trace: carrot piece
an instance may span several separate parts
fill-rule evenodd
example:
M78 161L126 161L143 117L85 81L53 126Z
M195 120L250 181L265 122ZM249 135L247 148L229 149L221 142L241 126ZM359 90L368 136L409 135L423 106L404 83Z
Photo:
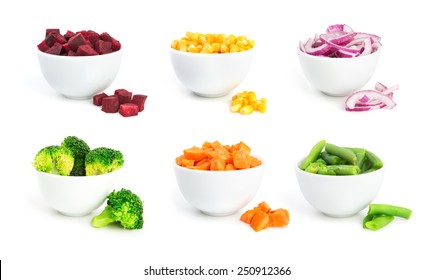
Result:
M181 164L181 166L186 167L190 167L194 166L194 160L190 160L190 159L183 158Z
M269 215L269 227L281 227L285 226L289 224L288 212L283 210L286 210L284 209L277 209L279 210L272 211Z
M288 210L283 208L280 208L273 210L269 212L271 214L277 212L278 212L285 215L288 220L290 221L290 216Z
M253 229L253 230L257 232L261 230L266 229L269 225L269 215L266 213L260 210L257 210L252 219L250 223L250 225Z
M236 170L236 169L232 163L227 163L225 167L225 170Z
M184 150L184 154L183 152L185 158L190 160L199 161L203 159L207 158L207 153L201 148L194 146L192 147Z
M220 171L225 170L225 160L219 156L216 156L210 160L210 170L216 171Z
M214 150L213 149L212 143L211 143L207 141L205 141L202 145L202 149L207 150L205 149L210 149Z
M250 165L248 159L248 155L246 151L244 150L238 150L240 151L235 151L233 154L233 160L234 166L238 169L243 169L250 168Z
M210 166L211 164L209 159L204 159L200 161L195 163L194 168L191 169L202 170L210 170Z
M241 215L240 220L246 223L250 224L252 219L255 214L256 214L257 210L253 209L249 209L251 210L248 210Z
M248 158L248 160L250 167L251 168L261 165L261 160L252 156L249 155L247 158Z
M238 151L242 150L247 152L247 154L250 154L251 150L251 148L243 142L242 141L238 143L234 145L233 144L231 148L232 152L237 151Z
M177 165L182 166L182 161L184 158L184 156L183 155L176 157L176 159L175 160Z
M259 202L258 207L259 209L266 213L269 213L271 211L271 207L264 201L260 203Z

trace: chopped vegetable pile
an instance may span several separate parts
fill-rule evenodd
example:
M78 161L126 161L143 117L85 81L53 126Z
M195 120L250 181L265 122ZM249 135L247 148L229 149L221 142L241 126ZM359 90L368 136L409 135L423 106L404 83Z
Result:
M274 210L272 210L266 202L261 202L257 206L250 210L248 210L241 215L240 220L244 222L249 224L254 231L259 231L265 229L269 227L283 227L289 224L290 218L288 210L281 208Z
M310 152L300 165L299 168L307 172L324 175L356 175L375 171L383 167L383 164L380 158L370 151L363 148L350 148L337 146L326 142L325 140L321 140L314 145Z
M99 175L112 172L119 169L123 166L124 162L123 154L119 151L106 147L102 147L91 149L90 148L85 141L75 136L68 136L62 141L61 145L53 145L42 148L36 155L33 162L33 165L37 171L64 176L88 176Z
M412 214L412 210L403 207L386 204L370 204L368 212L366 216L363 221L363 227L367 229L374 230L378 230L384 227L393 221L395 217L400 217L405 219L409 219Z
M39 50L48 54L67 56L88 56L108 54L119 50L121 46L120 42L116 39L112 37L106 32L100 34L91 30L85 30L74 32L68 30L65 34L61 34L60 29L56 28L48 28L45 33L45 39L39 44L37 46Z
M374 90L361 90L351 94L347 98L345 103L345 107L346 111L355 111L359 112L384 108L389 109L395 108L396 104L393 99L393 95L394 91L398 90L398 85L395 85L389 88L382 84L377 82Z
M123 117L137 116L139 112L143 111L145 103L147 99L147 95L139 94L135 94L125 89L116 89L113 95L108 95L104 92L97 94L93 96L93 104L97 106L101 106L101 110L106 113L115 113L119 112Z
M233 170L253 168L262 164L261 160L255 157L250 155L251 148L242 141L234 145L222 145L219 141L209 142L205 141L201 147L194 146L183 151L183 154L176 158L176 164L183 167L198 170L207 170L216 171Z
M228 35L222 34L213 34L209 33L205 34L193 32L186 32L185 36L178 40L173 40L171 46L174 49L185 52L215 54L239 52L245 51L253 48L255 44L254 40L249 39L244 36L236 36L232 34Z
M262 113L266 112L267 99L265 98L258 99L255 92L251 91L243 91L233 96L232 98L230 112L237 112L243 115L248 115L255 111L258 111Z
M328 27L326 33L318 35L316 34L314 38L310 38L303 42L300 42L300 50L308 54L318 56L338 58L350 58L367 55L376 52L381 46L380 38L379 36L362 32L356 32L349 26L345 24L336 24Z

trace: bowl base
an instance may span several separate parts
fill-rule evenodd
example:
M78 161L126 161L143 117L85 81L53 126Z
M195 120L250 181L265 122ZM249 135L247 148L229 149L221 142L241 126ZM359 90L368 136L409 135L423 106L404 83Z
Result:
M236 213L238 211L235 211L223 213L208 212L206 211L201 210L199 211L206 215L211 216L220 217L232 215Z
M81 217L89 215L92 212L78 213L68 213L60 211L56 211L65 216L74 217Z
M196 95L202 97L211 98L215 98L222 97L228 94L229 92L220 93L214 94L203 94L196 92L192 92Z
M357 214L359 212L355 213L347 214L339 215L322 212L325 215L329 217L336 218L344 218L351 217Z

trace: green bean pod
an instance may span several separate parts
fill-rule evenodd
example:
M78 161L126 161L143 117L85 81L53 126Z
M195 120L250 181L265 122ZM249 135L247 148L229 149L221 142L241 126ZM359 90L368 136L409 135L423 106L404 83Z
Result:
M386 204L370 204L369 206L368 215L382 215L397 216L402 218L409 219L412 213L412 210L407 208Z
M300 169L305 170L309 165L317 160L322 151L325 146L326 142L326 140L321 140L315 144L308 155L304 160L299 167Z
M384 215L368 215L364 218L363 223L363 227L367 229L374 230L378 230L384 227L390 223L394 220L394 216Z
M305 170L307 172L317 174L319 170L320 166L318 163L312 162L314 163L309 164Z
M337 174L335 175L356 175L361 173L361 171L359 167L355 165L330 165L326 167L329 168L327 169L333 171Z
M370 161L372 165L371 168L378 169L382 168L383 167L383 163L380 158L375 155L375 154L370 151L367 150L366 152L366 156L369 161Z
M347 164L356 165L357 161L356 155L352 150L341 147L328 143L326 143L325 147L325 151L333 155L335 155L347 161L349 163Z
M341 165L346 164L346 161L339 157L340 156L333 155L325 151L324 150L321 154L321 157L327 164L332 165Z
M320 165L321 166L326 166L327 164L327 162L322 158L320 157L314 162Z
M345 148L351 150L355 153L356 157L356 165L361 168L362 168L363 165L366 157L366 149L362 148Z

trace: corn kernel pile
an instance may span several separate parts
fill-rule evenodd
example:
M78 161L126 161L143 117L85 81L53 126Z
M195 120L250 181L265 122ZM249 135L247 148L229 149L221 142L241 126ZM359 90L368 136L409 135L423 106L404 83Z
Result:
M266 98L262 98L258 100L255 92L251 91L243 91L233 96L232 98L230 112L238 112L243 115L248 115L255 111L259 111L261 113L266 113L266 108L267 100Z
M248 39L244 36L236 36L232 34L228 35L222 34L210 34L212 33L205 34L194 32L186 32L185 36L178 40L173 40L171 46L174 49L185 52L214 54L217 53L227 53L240 52L248 50L254 47L256 41Z

